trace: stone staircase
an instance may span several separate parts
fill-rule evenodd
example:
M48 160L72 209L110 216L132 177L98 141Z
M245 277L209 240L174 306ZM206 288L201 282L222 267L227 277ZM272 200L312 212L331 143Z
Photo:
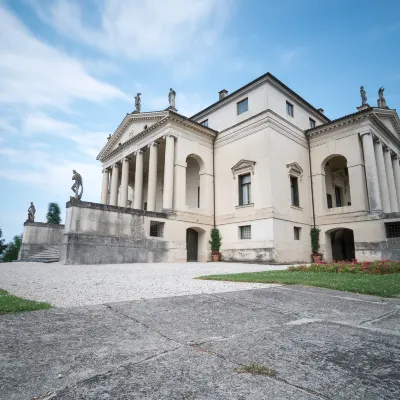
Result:
M59 261L60 253L60 247L58 246L49 246L47 247L41 251L19 261L39 262L48 263L54 262L58 262Z

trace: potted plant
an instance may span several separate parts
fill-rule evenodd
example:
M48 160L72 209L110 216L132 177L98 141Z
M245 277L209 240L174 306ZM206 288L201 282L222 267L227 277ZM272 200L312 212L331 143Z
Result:
M310 231L311 241L312 257L314 262L316 263L321 262L323 254L319 252L320 246L319 240L320 236L320 228L313 226Z
M211 231L211 236L210 234L211 240L210 239L209 242L211 249L212 261L217 263L220 259L220 254L219 250L221 246L221 243L222 237L219 231L219 229L215 228L214 227Z

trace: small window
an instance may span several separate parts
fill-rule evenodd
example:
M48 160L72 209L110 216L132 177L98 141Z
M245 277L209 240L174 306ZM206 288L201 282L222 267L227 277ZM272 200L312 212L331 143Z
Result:
M208 119L205 120L200 123L202 126L208 127Z
M237 114L239 115L243 113L248 111L248 100L247 98L237 103Z
M244 175L240 175L239 178L239 205L247 205L251 203L251 176L250 174L246 174Z
M315 128L316 124L315 120L314 120L311 118L309 118L310 129L311 128Z
M149 125L144 125L144 130L146 130L148 126Z
M300 240L301 228L302 227L294 227L294 240Z
M249 226L243 226L239 227L240 231L240 238L243 239L251 239L251 225L247 225Z
M292 118L294 115L294 108L293 104L292 104L287 101L286 104L286 106L287 114L291 116Z
M147 211L147 202L144 202L144 210Z
M393 222L389 223L385 223L386 232L386 236L387 238L391 238L400 237L400 222Z
M336 186L335 187L335 191L336 207L342 207L342 191L340 187Z
M165 223L163 222L154 221L150 221L150 236L157 237L163 237L164 235L164 227Z
M327 203L328 209L333 208L332 196L331 194L327 194Z
M291 194L291 203L294 207L295 206L299 207L299 199L298 182L298 178L293 176L290 176Z

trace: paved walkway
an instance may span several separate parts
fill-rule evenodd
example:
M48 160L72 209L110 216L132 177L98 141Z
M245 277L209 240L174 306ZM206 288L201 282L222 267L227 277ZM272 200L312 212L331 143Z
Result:
M0 263L0 288L7 290L13 294L30 299L46 301L56 306L64 307L101 304L111 302L186 295L191 294L212 293L266 287L265 284L223 282L195 280L194 278L203 275L246 272L260 271L275 269L285 269L285 266L275 266L248 264L226 263L134 264L94 265L64 265L57 263L48 264L38 263Z
M50 399L55 400L157 399L246 400L274 399L313 400L327 399L398 400L400 396L400 300L384 300L374 297L295 286L282 286L273 288L139 300L94 306L63 308L0 316L0 398L10 400ZM273 369L277 375L259 375L239 372L242 367L252 365ZM79 281L79 267L76 273Z

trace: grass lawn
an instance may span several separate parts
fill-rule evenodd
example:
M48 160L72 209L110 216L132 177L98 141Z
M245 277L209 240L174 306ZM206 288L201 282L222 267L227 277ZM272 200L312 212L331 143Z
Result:
M367 274L341 273L317 272L293 272L285 271L268 271L262 272L203 276L196 279L244 282L271 283L292 284L298 284L321 287L343 291L375 295L385 297L400 297L400 274L387 274L383 275Z
M27 300L22 298L11 295L6 291L0 288L0 314L26 311L30 311L42 309L46 309L51 308L50 304L43 302L39 302L31 300Z

